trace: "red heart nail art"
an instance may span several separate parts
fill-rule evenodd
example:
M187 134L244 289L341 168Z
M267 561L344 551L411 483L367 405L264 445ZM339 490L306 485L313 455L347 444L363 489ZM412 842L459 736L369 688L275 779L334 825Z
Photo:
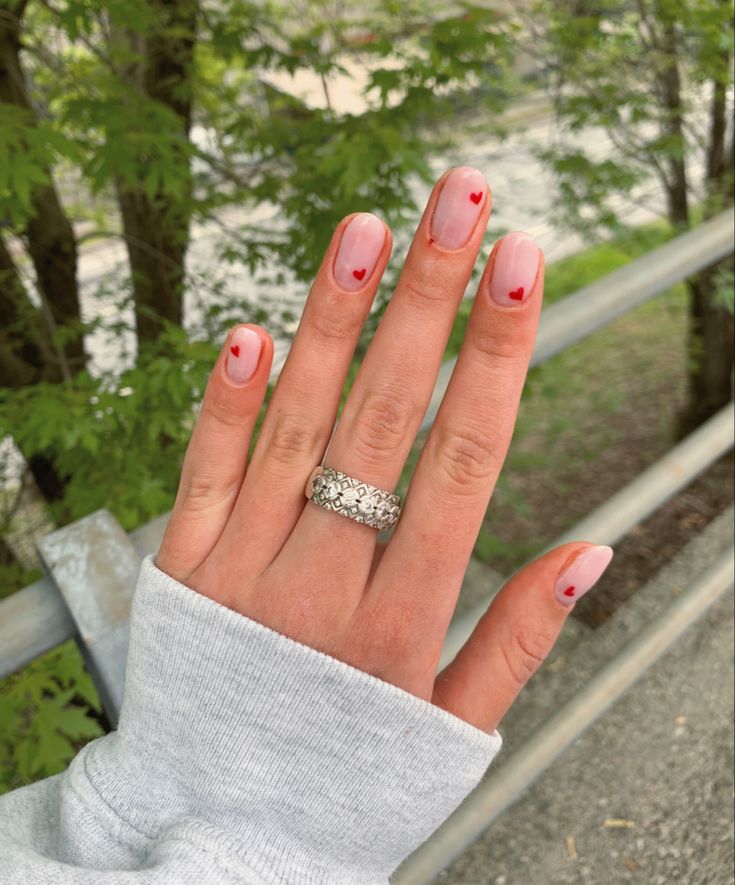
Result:
M522 300L524 293L524 287L521 286L517 289L509 292L509 298L513 300Z
M563 593L564 595L569 597L574 596L575 592L575 586L571 586L564 590Z
M366 267L361 269L357 269L353 270L353 275L356 279L361 281L365 277L366 271Z
M235 346L231 346L230 350L232 354L236 357L239 357L240 353L240 349L239 345L233 345Z
M479 204L482 198L482 192L480 192L474 193L474 192L470 194L470 196L471 201L475 204Z

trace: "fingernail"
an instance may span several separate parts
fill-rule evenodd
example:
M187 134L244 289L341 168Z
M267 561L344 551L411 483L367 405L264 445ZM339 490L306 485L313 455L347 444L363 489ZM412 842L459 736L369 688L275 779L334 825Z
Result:
M254 330L244 327L238 327L231 336L229 344L229 350L226 360L226 371L229 379L235 384L244 384L252 378L257 368L262 345L260 337Z
M471 167L459 167L451 172L445 181L436 204L431 224L431 232L436 244L443 248L452 250L460 248L467 242L477 222L487 197L488 187L483 175L477 170Z
M344 229L334 264L334 275L339 287L349 291L354 291L363 287L369 280L385 242L385 227L378 217L369 213L360 213L353 218Z
M610 546L593 546L583 551L558 578L554 590L557 600L563 604L570 605L578 599L594 586L606 569L612 559L614 551Z
M540 259L540 249L531 235L520 232L513 232L503 238L498 247L489 284L490 295L499 304L506 306L518 305L526 301L530 295L538 271Z

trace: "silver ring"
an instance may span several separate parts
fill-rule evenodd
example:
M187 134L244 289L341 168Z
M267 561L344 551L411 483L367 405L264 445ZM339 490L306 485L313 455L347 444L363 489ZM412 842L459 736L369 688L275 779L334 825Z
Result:
M306 485L305 491L306 497L319 506L360 523L381 530L388 529L396 523L400 514L400 500L399 496L349 476L329 467L318 466L312 472Z

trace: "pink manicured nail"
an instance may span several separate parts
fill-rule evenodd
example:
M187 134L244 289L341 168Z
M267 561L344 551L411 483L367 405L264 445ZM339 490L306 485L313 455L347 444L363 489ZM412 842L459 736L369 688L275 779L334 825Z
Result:
M334 265L334 275L339 287L349 291L354 291L363 287L370 278L385 242L385 227L378 217L369 213L360 213L353 218L344 229Z
M540 250L535 241L529 234L514 231L502 239L498 248L489 285L490 296L498 303L504 306L514 306L525 302L530 295L538 271L540 259Z
M243 384L250 380L256 371L262 346L260 337L254 330L244 327L238 327L234 332L229 343L229 350L226 360L226 369L229 379L236 384Z
M554 590L557 600L563 604L570 605L592 588L604 572L612 559L614 551L608 546L595 546L584 550L558 578Z
M444 184L436 204L431 224L432 235L437 245L448 250L458 249L467 242L475 226L487 198L488 186L482 174L472 167L459 167L451 172Z

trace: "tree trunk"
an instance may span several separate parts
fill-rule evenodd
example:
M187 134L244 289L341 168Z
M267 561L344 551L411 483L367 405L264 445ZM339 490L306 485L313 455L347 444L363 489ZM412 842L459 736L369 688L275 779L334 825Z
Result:
M678 418L677 437L682 438L722 408L731 400L733 393L733 371L734 363L733 340L735 325L732 313L726 308L713 303L718 266L704 270L687 282L690 298L689 346L688 401Z
M729 402L732 396L733 350L733 316L726 308L719 305L715 299L718 265L705 269L687 281L689 304L687 401L677 418L676 434L679 439L687 434ZM667 113L666 131L681 147L668 158L669 174L668 199L670 220L675 228L682 230L691 225L685 160L686 148L676 25L670 15L662 17L664 60L660 73L660 84ZM710 140L707 162L708 209L712 210L718 201L711 199L726 173L724 140L726 128L724 116L726 104L724 88L718 82L714 86L710 123Z
M733 383L735 322L731 311L717 304L714 297L719 270L729 270L732 275L735 264L732 256L706 269L688 282L691 301L689 340L690 366L688 404L680 416L679 435L689 432L727 404L733 396ZM726 143L727 127L727 78L731 60L730 48L724 48L721 53L722 75L712 81L712 100L710 108L709 142L707 151L705 219L717 213L733 201L732 141L728 150Z
M131 271L134 296L136 332L139 343L156 340L163 328L163 320L181 326L183 316L184 259L188 245L188 231L189 219L182 213L173 214L158 200L152 200L140 191L118 188L118 196Z
M14 261L1 235L0 237L0 386L16 387L34 383L40 380L44 362L39 344L40 332L40 314L29 300Z
M152 198L141 188L119 183L118 196L131 268L135 306L136 329L139 343L155 340L162 330L162 320L181 326L183 311L184 262L189 240L190 206L190 185L180 199L174 200L169 195L159 194ZM191 80L198 11L196 0L149 0L160 26L148 35L142 48L142 70L138 71L143 90L148 97L163 104L176 114L181 138L188 140L191 121ZM188 180L188 166L180 172Z
M37 191L32 195L33 214L26 227L26 246L36 271L36 282L42 298L52 320L51 326L73 332L70 336L64 336L63 343L55 342L54 347L49 349L48 359L58 362L61 376L67 378L84 368L86 363L77 279L77 245L72 225L63 210L54 187L50 186Z
M67 376L85 366L77 276L77 250L73 229L61 206L53 181L50 169L44 169L49 184L34 189L31 195L32 212L24 230L20 231L34 267L38 290L48 312L49 327L43 333L46 340L53 335L54 326L72 330L73 334L64 336L64 343L39 349L41 357L56 363L61 376ZM19 59L21 22L26 2L0 3L0 105L8 104L27 112L31 120L35 120L34 109L28 97L25 79Z
M0 236L0 386L12 388L26 386L43 381L62 381L61 361L53 358L42 314L30 301L5 242ZM45 499L50 502L62 499L67 480L60 474L52 460L41 454L24 452L28 466L39 490Z
M734 171L733 166L733 142L731 137L729 149L725 146L728 126L727 98L732 64L732 54L730 44L725 42L718 53L719 69L714 72L711 83L712 93L710 113L709 140L707 150L705 179L707 194L705 209L705 218L716 213L733 200ZM730 10L731 0L719 0L724 9Z
M31 195L32 211L24 230L20 231L33 265L42 306L40 310L32 304L6 243L0 238L0 386L18 387L43 381L59 381L85 366L77 276L77 251L73 229L61 206L53 182L51 170L46 169L48 185L34 189ZM31 120L35 119L19 57L21 43L20 27L27 0L0 3L0 106L8 104L26 111ZM24 453L40 492L49 502L61 498L66 482L50 459L40 454ZM59 342L53 332L60 328L72 332Z
M685 161L686 153L686 141L684 131L684 111L682 103L678 53L678 42L675 23L670 17L664 17L662 46L663 50L662 66L659 72L659 81L667 116L664 126L667 133L679 147L677 151L671 152L667 158L667 164L669 168L669 180L667 190L670 220L675 227L682 229L689 227L688 185Z

